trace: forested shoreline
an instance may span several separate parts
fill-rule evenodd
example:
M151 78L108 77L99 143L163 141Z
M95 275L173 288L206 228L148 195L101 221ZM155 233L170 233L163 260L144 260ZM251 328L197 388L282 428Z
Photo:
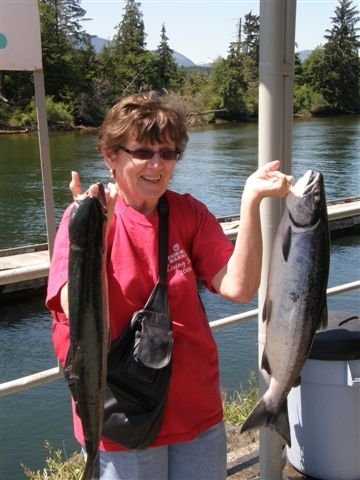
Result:
M81 22L86 18L86 12L81 5L81 0L39 0L43 62L49 128L62 129L92 127L99 126L107 109L123 95L153 89L168 95L170 99L182 103L188 115L189 125L229 121L253 120L257 118L258 106L259 34L260 18L250 11L239 22L237 40L230 43L227 58L218 57L209 67L183 67L176 64L165 24L162 25L157 49L153 51L146 50L146 31L140 4L134 0L127 0L123 12L119 12L119 20L113 39L97 53L92 46L91 37L82 26ZM294 88L294 115L352 114L360 112L359 12L353 0L338 0L331 22L331 27L324 32L324 44L316 47L306 59L302 61L295 53ZM3 71L0 74L0 130L15 131L30 131L36 128L36 114L32 73Z

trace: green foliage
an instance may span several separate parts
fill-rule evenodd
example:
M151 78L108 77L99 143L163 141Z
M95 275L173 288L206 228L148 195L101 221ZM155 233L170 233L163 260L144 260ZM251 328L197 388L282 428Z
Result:
M73 122L73 118L69 110L69 108L65 103L61 102L55 102L52 97L46 97L47 120L50 125L54 124L58 124L71 125Z
M168 43L169 38L166 35L166 31L165 26L163 23L161 33L161 40L155 54L155 59L156 77L157 83L156 88L159 90L164 89L168 90L175 86L176 89L177 70L177 66L175 61L173 57L173 51L170 47Z
M122 16L119 8L119 21L112 41L97 55L92 47L89 36L81 25L85 19L86 12L81 6L81 0L39 0L41 23L43 62L46 94L54 104L48 106L49 123L72 123L98 126L101 122L107 109L124 95L151 89L177 94L189 113L212 111L218 112L195 117L209 122L219 118L231 121L256 116L258 111L259 17L250 11L239 23L237 40L229 45L227 58L218 58L209 69L180 67L175 63L164 23L161 29L157 50L153 52L146 49L146 34L140 3L135 0L125 0ZM339 0L332 20L332 28L326 31L324 45L316 48L303 63L295 55L294 90L294 112L302 114L312 113L316 115L333 112L360 112L360 96L359 77L360 71L358 23L359 13L352 0ZM31 72L0 72L0 110L0 124L7 126L33 128L36 123L35 110L30 104L34 93L33 77Z
M79 103L82 95L93 95L94 81L97 75L96 66L96 55L90 41L90 37L82 28L80 23L86 12L80 7L81 0L40 0L40 10L42 42L43 61L46 93L57 102L64 102L71 107L72 111L78 122L84 121L79 114L80 110Z
M7 119L9 127L26 128L33 130L37 128L37 118L35 100L34 98L23 108L16 107L8 109L7 115L8 115ZM47 119L50 126L58 125L65 126L71 126L73 123L73 118L69 110L69 108L64 102L55 102L53 97L47 97L46 101Z
M109 81L113 88L114 96L121 96L139 91L146 88L147 82L146 74L150 69L153 58L153 54L145 50L145 30L141 12L139 8L140 4L134 0L127 0L124 9L124 14L111 43L101 52L100 56L104 77Z
M249 377L247 389L245 390L241 388L240 392L237 392L232 398L227 398L226 394L223 395L224 422L235 425L242 425L247 417L250 413L259 399L259 391L255 373L253 371Z
M50 446L49 442L45 442L45 447L48 452L48 456L46 460L46 467L41 471L33 471L26 466L22 466L24 471L25 477L31 480L81 480L84 467L84 459L82 454L75 453L70 457L68 458L65 451L60 449L55 450Z
M259 61L259 54L260 32L260 19L258 15L254 14L253 15L251 11L244 16L244 24L243 29L244 39L240 42L241 50L244 56L250 58L253 62L256 67L258 67Z
M324 45L322 62L317 67L317 90L323 97L332 110L342 112L358 111L360 107L360 93L359 86L360 60L358 55L360 44L358 31L360 30L356 26L360 19L359 12L356 7L352 5L352 0L339 0L338 5L335 10L335 16L331 19L333 24L332 28L326 31L325 38L328 42Z

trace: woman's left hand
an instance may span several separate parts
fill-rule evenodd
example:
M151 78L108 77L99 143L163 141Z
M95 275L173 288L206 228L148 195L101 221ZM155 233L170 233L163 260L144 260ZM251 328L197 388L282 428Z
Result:
M251 175L248 178L245 185L243 196L247 196L256 199L260 202L264 197L275 197L280 198L287 195L291 187L293 180L293 175L286 175L279 171L280 161L276 160L268 163L263 167L260 168Z

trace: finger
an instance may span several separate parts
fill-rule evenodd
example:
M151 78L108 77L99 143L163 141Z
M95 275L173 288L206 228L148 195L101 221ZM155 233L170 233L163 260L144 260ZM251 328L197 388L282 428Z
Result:
M96 184L92 184L88 189L86 193L89 196L93 196L97 197L99 192L99 186Z
M76 196L83 194L83 191L81 187L80 177L78 173L79 172L72 171L71 174L71 181L69 185L69 187L74 198L75 199L78 197Z
M276 181L276 179L284 179L287 183L291 185L293 183L294 177L291 175L287 175L277 170L273 171L268 171L267 173L269 177L273 179L273 181Z
M280 166L280 162L281 163L279 160L275 160L268 163L263 167L265 171L269 172L277 170Z

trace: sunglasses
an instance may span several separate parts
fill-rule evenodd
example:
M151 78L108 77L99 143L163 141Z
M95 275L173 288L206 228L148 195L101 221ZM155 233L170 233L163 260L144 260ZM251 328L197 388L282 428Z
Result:
M177 149L163 149L156 151L149 149L145 148L141 148L133 150L131 150L121 146L117 147L129 154L133 157L137 159L144 160L149 160L153 158L154 154L158 153L161 159L173 161L174 160L178 161L181 157L183 152Z

